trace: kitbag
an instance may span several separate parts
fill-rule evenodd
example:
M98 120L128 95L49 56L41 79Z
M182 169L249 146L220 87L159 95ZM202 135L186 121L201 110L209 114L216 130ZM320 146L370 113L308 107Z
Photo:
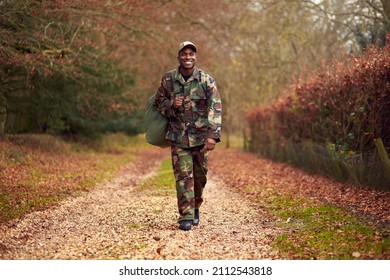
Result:
M170 142L165 138L167 133L168 125L168 119L158 111L154 104L155 99L155 95L152 95L149 99L147 103L147 107L145 115L146 135L146 140L149 144L161 147L166 147L170 146Z

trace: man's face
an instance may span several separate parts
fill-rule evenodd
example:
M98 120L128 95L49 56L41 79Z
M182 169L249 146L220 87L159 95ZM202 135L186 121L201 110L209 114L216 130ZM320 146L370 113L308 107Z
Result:
M194 68L194 67L196 64L196 54L193 49L189 48L185 48L179 52L178 57L178 61L181 67L188 70Z

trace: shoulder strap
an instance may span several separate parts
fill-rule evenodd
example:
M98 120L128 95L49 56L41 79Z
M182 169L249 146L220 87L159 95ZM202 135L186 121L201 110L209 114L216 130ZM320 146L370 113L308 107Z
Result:
M174 71L169 71L171 72L168 72L165 76L166 83L168 87L170 94L171 100L174 100L176 96L175 97L175 93L173 77L172 72Z
M166 73L165 77L164 77L166 81L166 83L170 92L174 91L173 82L173 77L172 72L167 72L169 73Z
M202 73L204 74L202 70L199 69L199 77L203 91L206 93L206 97L209 98L210 94L210 92L208 90L206 76L203 82L202 77Z

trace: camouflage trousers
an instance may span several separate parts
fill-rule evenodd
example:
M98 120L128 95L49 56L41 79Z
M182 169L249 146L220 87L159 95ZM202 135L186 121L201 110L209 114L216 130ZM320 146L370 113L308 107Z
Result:
M177 199L179 214L179 221L184 220L193 220L194 216L194 208L198 209L201 205L203 201L203 191L207 181L207 163L208 159L207 152L202 150L203 146L185 149L180 147L172 146L171 150L173 171L176 183Z

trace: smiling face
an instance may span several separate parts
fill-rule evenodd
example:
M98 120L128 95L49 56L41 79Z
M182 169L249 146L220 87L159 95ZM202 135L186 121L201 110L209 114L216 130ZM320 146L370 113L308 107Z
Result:
M181 50L178 54L178 61L181 67L181 72L186 75L189 74L191 74L196 64L196 53L193 49L188 47Z

